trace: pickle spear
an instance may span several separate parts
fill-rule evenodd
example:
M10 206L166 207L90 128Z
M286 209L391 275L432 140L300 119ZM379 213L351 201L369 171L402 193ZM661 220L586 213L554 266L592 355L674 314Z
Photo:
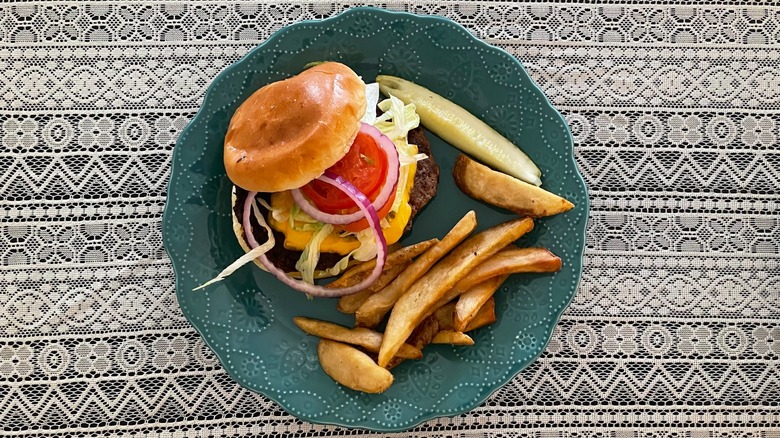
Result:
M447 99L417 84L395 76L379 75L376 79L383 94L395 96L406 104L413 103L423 125L435 134L455 147L481 161L485 164L535 186L541 186L541 171L522 150L484 122L463 108Z

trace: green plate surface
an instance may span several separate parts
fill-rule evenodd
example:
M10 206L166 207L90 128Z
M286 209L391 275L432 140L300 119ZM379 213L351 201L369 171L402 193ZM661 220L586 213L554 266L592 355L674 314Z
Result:
M207 92L201 109L180 136L173 155L173 166L163 224L164 242L176 273L176 292L181 309L237 382L272 399L292 414L304 420L385 431L405 430L434 417L455 415L473 409L542 353L560 316L575 294L581 271L588 207L587 190L574 162L572 137L565 122L514 57L473 37L466 29L444 18L389 12L371 8L356 8L324 21L302 22L283 29L216 77ZM316 357L316 339L305 335L292 324L292 317L300 315L351 325L352 317L337 312L335 300L321 299L308 300L250 263L225 281L204 291L191 291L243 254L231 231L230 183L225 174L222 158L223 139L231 116L240 103L262 85L299 73L306 63L321 60L337 60L348 64L369 83L379 73L402 76L440 93L473 112L524 149L543 171L544 188L569 198L577 207L564 214L537 221L536 229L517 244L547 247L563 259L563 270L553 275L513 275L496 296L498 322L474 332L475 347L429 346L423 360L406 362L394 369L395 384L382 395L366 395L339 386L322 371ZM429 132L434 156L442 168L439 193L415 220L413 231L403 241L409 243L443 235L470 209L476 210L480 230L514 217L470 199L457 189L450 173L457 151Z

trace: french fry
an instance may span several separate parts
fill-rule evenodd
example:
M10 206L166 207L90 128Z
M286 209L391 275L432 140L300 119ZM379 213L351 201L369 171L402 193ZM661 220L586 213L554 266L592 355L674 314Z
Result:
M482 306L463 332L468 332L496 322L495 305L495 301L492 296ZM454 330L454 311L457 301L452 301L440 307L433 313L432 317L436 319L440 330ZM407 340L407 343L412 343L411 340Z
M523 218L506 222L476 234L459 245L414 283L395 303L389 318L378 357L379 366L386 366L415 328L424 318L435 310L435 306L452 287L478 265L533 228L533 219Z
M463 332L468 332L496 322L495 305L494 297L490 297L478 311L472 320L468 324ZM436 309L432 316L437 320L440 330L454 330L454 312L457 301L452 301L447 304ZM406 343L412 343L408 339Z
M434 264L448 253L469 235L476 227L476 214L471 210L457 223L443 239L421 255L389 285L366 300L355 313L356 325L367 327L376 327L387 312L391 309L398 299L410 286L427 272Z
M391 373L386 369L377 365L367 354L347 344L327 339L320 339L318 346L318 355L320 363L324 371L337 382L354 390L370 393L380 393L388 389L394 380Z
M442 330L435 334L431 341L431 344L443 344L460 345L469 346L474 345L473 339L468 335L462 332L453 330Z
M509 274L503 274L489 279L472 287L458 297L454 310L454 317L453 328L457 331L463 332L471 321L472 321L482 307L493 295L504 282L507 278Z
M438 321L439 327L442 330L452 330L454 327L454 309L457 302L453 301L440 307L433 313L433 317Z
M468 196L511 211L523 216L538 217L549 216L568 211L574 207L572 203L557 195L504 173L493 170L461 154L456 160L453 170L453 175L457 186Z
M396 278L403 270L407 268L411 261L407 261L382 272L378 279L369 287L357 293L340 297L337 303L337 308L340 312L351 314L355 313L360 306L372 295L386 286ZM352 278L361 277L362 275L352 277Z
M495 302L494 297L491 297L480 309L477 314L465 328L464 332L468 332L491 324L497 321L495 310Z
M528 248L519 248L511 244L478 266L452 288L464 291L489 278L501 275L517 273L543 273L556 272L560 269L562 264L561 259L545 248L532 247Z
M409 338L408 342L413 346L422 350L426 345L430 344L433 337L440 329L438 322L435 318L431 317L425 320L417 327Z
M476 285L490 278L511 273L527 273L554 272L560 269L561 263L559 258L544 248L520 248L510 245L478 266L454 285L452 289L446 292L433 308L438 308L453 300Z
M376 292L371 290L371 286L368 288L354 294L341 296L337 303L337 310L343 313L349 314L353 314L369 297ZM392 272L395 268L390 271L384 271L380 277L381 278L386 272Z
M407 340L406 344L410 345L421 350L425 347L430 344L433 338L440 330L439 321L432 315L418 325ZM405 360L405 359L397 355L391 359L386 368L391 369L393 368Z
M334 323L302 317L296 317L292 319L298 327L307 334L348 344L359 346L371 352L378 352L381 344L383 334L366 328L347 328ZM407 359L419 359L423 355L421 349L405 344L398 350L398 356Z
M397 265L405 263L418 256L437 243L438 239L433 239L424 241L400 248L388 254L384 269L386 271ZM342 276L327 285L328 288L337 288L348 287L358 283L369 276L376 264L376 259L373 259L356 265L343 273Z

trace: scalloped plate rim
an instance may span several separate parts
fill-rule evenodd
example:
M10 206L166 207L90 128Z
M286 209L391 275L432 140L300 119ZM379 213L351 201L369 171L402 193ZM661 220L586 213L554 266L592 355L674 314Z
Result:
M264 50L278 39L301 25L328 25L356 12L366 12L404 17L409 20L416 20L442 22L458 27L470 37L470 42L481 46L484 50L508 56L519 71L529 79L528 84L535 88L544 99L543 104L552 108L566 131L568 148L565 158L570 159L574 165L574 176L582 186L585 197L575 208L584 208L585 214L589 213L590 203L587 185L574 160L574 149L573 138L569 127L564 118L529 75L520 61L504 50L483 41L462 25L445 17L434 15L422 15L401 11L393 11L368 6L350 8L326 19L303 20L284 27L275 32L267 39L250 50L238 60L228 66L214 77L206 91L200 107L191 120L181 132L173 152L171 162L171 171L166 193L171 193L171 187L177 166L174 154L181 153L180 143L190 132L205 114L206 102L211 100L214 92L213 84L221 80L232 71L238 69L257 53ZM530 356L517 367L510 366L505 372L506 378L498 379L493 389L487 391L477 398L475 403L460 407L455 413L445 414L424 412L408 421L406 425L398 427L381 427L362 424L352 424L343 421L314 418L293 412L275 395L250 386L230 367L224 366L225 360L205 334L200 325L192 321L188 315L184 315L189 322L219 361L221 366L230 377L241 386L254 392L258 393L271 400L292 416L311 423L382 432L402 432L413 428L425 422L438 418L451 418L470 411L484 403L488 398L503 387L529 365L538 359L548 346L552 338L552 332L573 300L581 282L585 245L584 240L571 268L577 271L575 284L564 303L552 318L549 334L536 353ZM181 267L178 260L171 256L170 245L166 231L170 225L171 208L170 202L166 201L162 221L162 240L174 272L177 297L182 293L177 272Z

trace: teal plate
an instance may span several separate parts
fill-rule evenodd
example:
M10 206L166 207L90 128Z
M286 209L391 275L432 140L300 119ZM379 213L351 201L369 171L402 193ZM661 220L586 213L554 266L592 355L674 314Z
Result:
M245 387L263 394L303 420L383 431L400 431L436 417L456 415L473 409L542 353L560 316L575 294L581 271L588 207L587 190L574 161L572 137L565 122L514 57L473 37L466 29L444 18L391 12L370 8L356 8L324 21L302 22L283 29L217 76L207 91L202 107L179 138L173 154L171 178L163 221L164 243L175 269L177 297L182 310L220 360L231 377ZM223 140L231 116L239 104L262 85L299 73L306 63L321 60L337 60L347 64L369 82L379 73L401 76L426 86L472 111L524 149L543 171L544 188L570 199L576 206L571 212L537 221L536 229L517 244L545 246L563 259L563 270L553 275L513 275L496 296L498 322L472 333L476 343L473 347L429 346L422 360L406 362L394 369L395 383L381 395L362 394L342 387L330 379L318 365L315 337L305 335L291 322L294 316L314 317L351 325L353 317L337 312L335 300L321 299L308 300L250 263L223 282L198 293L191 291L243 254L231 229L230 183L225 174L222 159ZM514 217L470 199L457 189L450 173L457 151L429 132L433 153L442 170L438 194L415 220L413 231L402 242L409 243L443 235L470 209L476 210L480 230Z

